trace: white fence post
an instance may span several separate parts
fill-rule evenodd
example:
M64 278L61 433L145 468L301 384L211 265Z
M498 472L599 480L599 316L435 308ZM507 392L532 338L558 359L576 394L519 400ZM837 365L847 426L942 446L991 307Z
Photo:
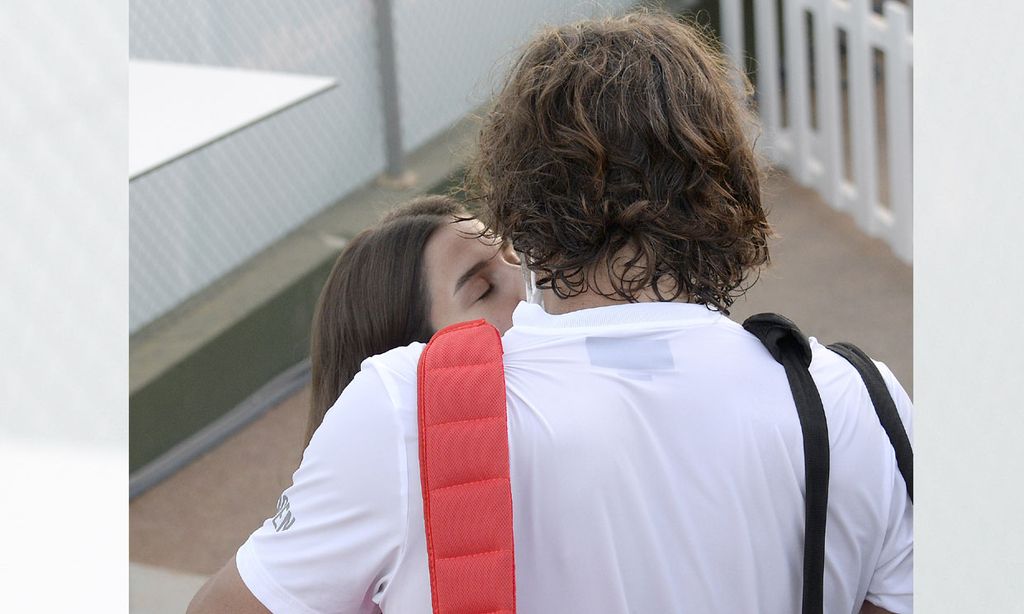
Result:
M910 54L911 44L907 11L902 4L889 0L883 7L885 19L888 24L888 43L885 52L886 104L888 155L890 190L890 205L893 215L890 242L898 256L907 262L912 261L913 235L912 168L912 112L911 107Z
M855 217L861 228L870 234L877 234L877 158L874 63L873 49L868 32L868 20L872 11L867 0L851 0L850 11L850 28L847 48L850 106L850 131L854 180L856 191Z
M745 70L743 24L742 0L720 0L723 46L726 53L735 69L741 74L745 74ZM741 87L741 81L738 77L736 83L737 88Z
M785 65L786 93L788 110L789 130L792 140L792 155L790 161L790 170L795 179L801 184L806 186L810 184L810 129L808 112L809 104L806 54L807 50L802 5L798 0L784 0Z
M839 62L833 0L826 0L820 3L814 16L815 36L815 77L817 93L817 111L818 129L821 136L821 161L823 169L822 182L822 196L833 208L843 208L841 193L843 173L843 156L840 144L841 134L841 112L839 102Z
M778 26L774 0L762 0L754 3L755 14L754 21L756 32L755 41L757 61L757 90L758 109L763 131L759 144L773 162L778 163L782 160L777 141L780 135L781 123L781 115L779 89L779 55L777 41Z

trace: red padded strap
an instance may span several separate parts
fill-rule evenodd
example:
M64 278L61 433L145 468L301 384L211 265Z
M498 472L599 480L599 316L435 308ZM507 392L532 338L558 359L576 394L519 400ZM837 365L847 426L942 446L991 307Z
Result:
M418 373L418 405L420 468L433 612L439 614L515 613L515 582L512 513L502 341L496 329L482 320L452 325L436 333L421 355Z

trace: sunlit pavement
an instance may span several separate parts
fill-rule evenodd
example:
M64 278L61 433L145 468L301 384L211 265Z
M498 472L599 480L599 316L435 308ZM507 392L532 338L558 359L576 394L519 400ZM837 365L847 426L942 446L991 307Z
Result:
M135 614L182 614L186 609L191 598L208 577L168 569L155 567L133 562L129 566L129 609Z
M299 460L309 400L308 387L282 403L206 455L130 503L131 612L143 613L180 612L203 580L231 558L246 536L274 511L278 495L287 486ZM912 395L912 268L898 260L883 242L863 235L850 218L827 207L813 191L799 187L784 174L769 180L765 189L771 219L781 237L772 244L773 263L746 297L734 306L732 318L738 320L762 311L776 311L793 319L806 333L824 342L854 341L874 357L887 363Z

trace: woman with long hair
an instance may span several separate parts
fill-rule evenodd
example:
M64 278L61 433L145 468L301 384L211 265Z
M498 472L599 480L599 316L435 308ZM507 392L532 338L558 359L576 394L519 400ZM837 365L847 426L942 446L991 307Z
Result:
M419 197L389 213L381 222L357 235L339 256L325 284L315 310L311 334L312 391L310 417L304 445L308 443L324 416L359 370L364 359L415 342L427 342L436 331L452 323L484 318L502 332L511 327L511 315L517 303L524 298L524 286L518 261L508 246L481 236L479 222L469 219L455 200L445 196Z

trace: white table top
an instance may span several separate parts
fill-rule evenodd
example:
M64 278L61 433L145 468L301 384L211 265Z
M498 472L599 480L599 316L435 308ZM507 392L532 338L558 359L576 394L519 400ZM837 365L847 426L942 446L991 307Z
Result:
M285 73L140 60L129 60L129 180L134 179L248 126L334 87L336 83L333 78Z

